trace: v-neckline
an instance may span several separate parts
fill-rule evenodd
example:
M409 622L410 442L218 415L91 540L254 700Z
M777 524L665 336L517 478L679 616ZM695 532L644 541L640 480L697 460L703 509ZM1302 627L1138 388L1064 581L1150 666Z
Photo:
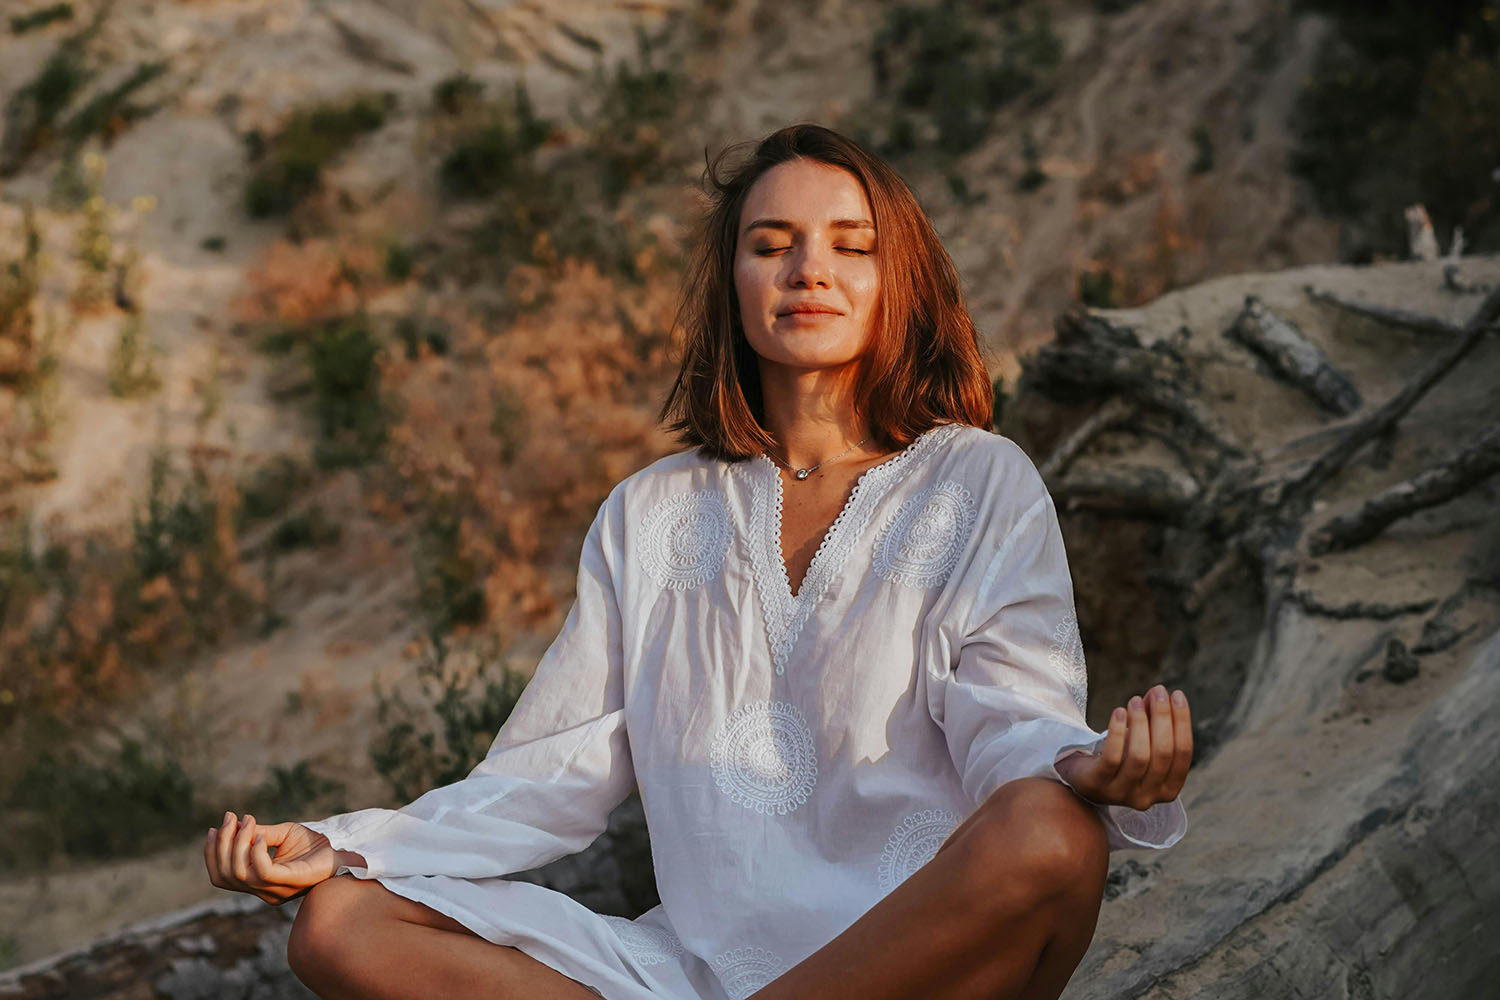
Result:
M832 523L826 530L794 595L782 545L783 484L777 464L764 452L746 462L752 489L750 536L752 570L764 611L765 624L776 674L783 673L791 651L811 611L854 548L876 503L897 480L896 472L957 424L943 423L922 432L902 450L861 473Z

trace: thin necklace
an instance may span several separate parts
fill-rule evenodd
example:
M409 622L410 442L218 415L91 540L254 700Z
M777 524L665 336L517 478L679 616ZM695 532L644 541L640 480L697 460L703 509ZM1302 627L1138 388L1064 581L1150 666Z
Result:
M798 480L805 480L813 472L823 465L851 452L866 442L870 438L867 436L844 451L836 455L826 459L810 467L796 469L793 476ZM776 459L777 464L790 470L790 466Z

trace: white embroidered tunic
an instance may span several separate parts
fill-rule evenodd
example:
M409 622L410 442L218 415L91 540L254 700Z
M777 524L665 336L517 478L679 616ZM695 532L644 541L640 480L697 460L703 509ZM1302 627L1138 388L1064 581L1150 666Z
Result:
M967 425L941 424L860 477L793 596L779 546L783 482L768 456L730 464L689 449L662 458L616 485L599 509L583 543L575 604L485 758L462 780L432 790L400 809L369 808L306 823L338 848L360 852L369 867L340 868L453 917L489 941L513 946L613 1000L745 998L832 939L931 858L948 833L1002 782L1039 773L1062 781L1053 764L1070 749L1095 750L1104 738L1084 722L1086 677L1067 562L1054 506L1033 463L1010 439ZM583 849L604 830L609 811L639 786L662 903L634 921L596 914L559 892L502 877ZM1184 807L1178 799L1143 810L1097 806L1114 847L1171 847L1187 830Z

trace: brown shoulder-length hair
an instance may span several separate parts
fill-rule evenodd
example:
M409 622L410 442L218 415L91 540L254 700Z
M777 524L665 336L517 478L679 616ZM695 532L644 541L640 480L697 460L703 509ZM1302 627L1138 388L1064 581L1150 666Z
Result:
M886 449L900 449L942 420L990 428L994 393L982 357L975 326L965 306L957 270L912 191L890 166L846 137L821 125L801 123L784 127L761 140L747 159L721 178L721 162L750 143L727 146L704 170L711 203L699 222L676 319L685 333L681 368L658 416L681 442L722 460L737 461L773 449L776 443L764 426L758 357L744 335L733 275L741 211L751 186L771 167L800 157L846 169L861 183L870 205L877 234L880 293L870 345L860 360L853 390L855 410L869 422L874 440Z

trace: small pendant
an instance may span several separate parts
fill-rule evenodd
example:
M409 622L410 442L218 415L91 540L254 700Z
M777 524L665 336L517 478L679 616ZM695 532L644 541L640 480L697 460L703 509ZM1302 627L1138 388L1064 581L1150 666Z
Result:
M805 480L810 473L810 469L798 469L795 474L795 478L798 480Z

